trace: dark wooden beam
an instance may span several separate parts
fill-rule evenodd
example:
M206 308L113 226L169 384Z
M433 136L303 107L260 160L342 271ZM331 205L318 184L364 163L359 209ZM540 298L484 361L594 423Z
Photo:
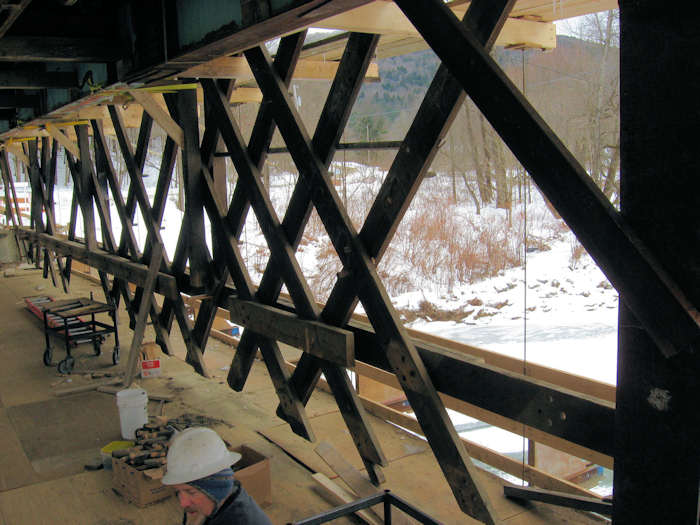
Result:
M114 62L121 58L121 49L111 40L81 38L18 36L6 36L0 40L0 62Z
M19 94L4 93L0 91L0 108L38 108L41 101L39 95Z
M483 49L473 33L456 19L453 13L439 0L429 0L430 15L426 17L426 3L417 4L409 0L396 0L399 6L462 86L529 173L618 291L626 297L626 302L653 338L663 354L668 357L681 353L697 353L700 348L700 313L646 245L639 240L640 236L615 209L578 162L495 62Z
M354 366L354 338L351 332L316 321L303 320L291 313L269 306L250 301L244 301L231 297L228 301L228 305L231 321L246 327L252 331L301 349L306 352L345 367L350 368Z
M106 272L141 286L145 286L148 271L148 267L140 263L136 263L109 253L99 248L90 250L82 243L44 234L39 234L25 228L18 228L18 236L39 243L48 248ZM162 272L158 274L156 292L171 299L180 296L174 277Z
M0 5L0 39L2 39L17 19L31 2L31 0L19 0L14 2L9 2L3 1Z
M650 0L620 2L620 65L621 213L694 304L700 306L700 276L697 251L700 226L697 197L700 186L697 176L700 164L693 137L700 105L697 95L700 76L700 64L696 60L687 61L688 50L700 47L700 35L692 29L700 24L700 17L695 10L683 14L662 10ZM697 407L700 396L700 356L697 345L694 353L682 352L668 359L659 352L658 342L643 329L647 323L633 306L634 298L623 288L620 295L619 347L618 351L613 520L614 524L661 523L698 524L699 518L700 412ZM668 319L669 329L680 330L682 318L670 318L674 310L659 301L650 289L647 298L650 308L661 318ZM630 267L630 275L644 285L649 284Z
M612 502L594 498L531 487L520 487L504 485L504 495L509 498L524 501L537 501L550 504L606 515L612 515Z
M211 267L211 259L206 245L203 200L202 177L202 166L199 145L199 134L197 112L197 99L195 89L180 91L177 96L178 123L183 132L182 159L182 168L185 202L183 222L189 242L190 284L195 287L203 287L207 284L212 282Z
M275 38L282 34L288 34L310 26L316 21L324 19L365 4L372 0L307 0L300 2L290 2L276 11L274 15L258 20L246 20L242 25L240 20L221 20L220 26L211 28L207 35L200 41L181 46L176 42L169 42L169 56L153 60L138 71L130 73L128 80L142 80L150 78L159 78L191 67L196 64L209 61L211 57L227 55L262 43ZM153 25L146 25L143 30L153 33ZM202 9L207 9L206 0L198 0L203 3ZM161 26L161 17L159 12L158 20L154 22Z
M590 449L611 456L613 452L613 445L615 410L614 404L580 395L546 383L482 363L478 359L436 348L414 340L415 345L436 388L439 392ZM381 349L380 341L370 327L354 322L347 326L355 333L356 359L389 372L394 371Z
M76 72L48 72L20 66L16 66L12 70L0 69L0 89L41 89L50 88L61 89L78 88L78 83Z

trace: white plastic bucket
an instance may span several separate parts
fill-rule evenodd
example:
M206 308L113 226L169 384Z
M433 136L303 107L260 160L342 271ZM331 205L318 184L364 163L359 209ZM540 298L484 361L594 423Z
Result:
M132 440L135 438L135 430L145 425L148 421L147 405L148 401L147 393L143 389L135 388L118 391L116 395L116 402L119 409L121 433L123 439Z

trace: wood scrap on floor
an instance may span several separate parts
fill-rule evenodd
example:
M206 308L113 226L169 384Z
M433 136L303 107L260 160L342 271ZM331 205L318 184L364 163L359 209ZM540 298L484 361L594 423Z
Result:
M346 504L356 500L356 496L332 481L322 473L316 473L311 476L317 484L317 488L320 494L332 504L338 506ZM370 525L380 525L384 523L383 519L371 509L366 509L355 512L357 516Z
M352 500L373 495L381 490L372 484L369 479L362 475L360 471L355 468L328 442L321 442L314 450L328 465L347 485L351 489L355 496ZM412 522L397 513L392 513L392 523L399 525L407 524ZM384 512L381 505L377 505L372 509L368 509L379 518L382 524L384 521Z

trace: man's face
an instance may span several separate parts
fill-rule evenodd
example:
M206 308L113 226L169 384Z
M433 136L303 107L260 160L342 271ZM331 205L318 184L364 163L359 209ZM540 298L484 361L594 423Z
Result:
M173 485L178 498L179 503L186 513L190 514L199 513L205 516L209 516L213 513L215 506L214 502L206 495L195 487L185 484Z

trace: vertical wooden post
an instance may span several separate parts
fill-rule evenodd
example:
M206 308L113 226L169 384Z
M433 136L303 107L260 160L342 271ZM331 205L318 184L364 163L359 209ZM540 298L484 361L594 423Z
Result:
M196 288L201 288L210 280L208 255L206 244L201 179L202 175L201 156L199 148L199 133L197 111L196 90L184 90L179 93L177 102L179 123L183 131L182 165L183 169L183 180L185 188L185 208L184 221L189 230L190 285Z
M700 22L699 13L659 9L651 0L622 0L620 4L621 34L621 212L680 286L692 304L700 305L700 274L697 269L697 244L700 225L697 202L700 161L694 141L700 104L697 94L700 83L700 62L688 59L688 51L700 47L700 35L695 29ZM618 525L646 523L698 524L700 470L700 412L697 405L700 394L697 348L666 358L625 304L625 295L621 294L616 415L613 520Z

